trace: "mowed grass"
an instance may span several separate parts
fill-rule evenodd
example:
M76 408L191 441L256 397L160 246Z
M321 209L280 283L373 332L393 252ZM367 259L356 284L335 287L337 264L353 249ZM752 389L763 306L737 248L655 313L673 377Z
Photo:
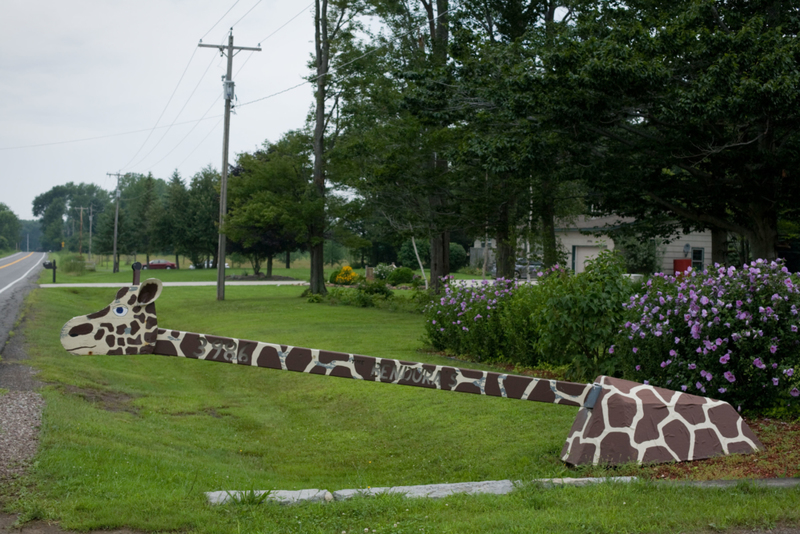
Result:
M456 496L441 500L411 500L394 496L284 507L275 504L208 506L203 491L219 490L282 489L336 489L506 479L527 481L539 477L580 476L588 471L568 469L557 459L576 412L575 408L157 356L71 356L61 348L58 333L66 319L98 310L112 300L114 290L64 288L33 291L25 331L28 353L47 385L40 452L32 469L28 489L7 505L26 519L41 518L59 521L65 529L131 528L149 531L231 532L464 532L667 532L738 526L769 526L800 521L800 490L766 490L743 485L731 490L662 487L649 483L601 485L589 488L546 488L530 483L508 496ZM217 302L212 288L166 288L156 305L161 327L449 365L454 362L419 352L423 318L419 315L381 310L308 304L293 287L229 287L224 302ZM620 470L591 470L595 474L635 474L637 467Z
M57 268L56 283L105 283L116 282L122 285L130 283L132 276L131 263L122 260L119 273L113 273L113 264L109 261L103 261L103 257L94 255L95 270L79 274L66 272L62 267ZM181 257L181 268L168 270L164 269L142 271L142 279L155 276L164 281L216 281L217 269L189 269L190 262L185 257ZM272 272L273 276L289 277L301 281L310 281L310 260L306 257L293 260L290 268L285 268L285 262L274 260ZM226 268L226 276L254 275L251 264L234 264L229 261L230 268ZM73 254L61 253L50 253L48 257L57 261L57 267L64 264L64 258ZM44 270L40 275L39 283L48 284L52 283L52 271ZM332 266L326 265L324 269L326 283L333 272L345 264ZM457 279L474 279L482 277L463 273L453 273L452 276ZM159 258L174 262L174 256L154 255L151 259ZM360 276L365 276L365 268L354 269ZM137 259L144 264L146 259L142 256ZM262 265L261 273L266 273L266 265ZM426 268L426 276L430 281L430 274ZM415 274L420 275L419 269L415 269Z

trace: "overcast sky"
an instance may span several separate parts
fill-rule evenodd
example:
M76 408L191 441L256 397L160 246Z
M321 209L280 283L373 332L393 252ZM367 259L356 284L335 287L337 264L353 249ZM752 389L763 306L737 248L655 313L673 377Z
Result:
M196 47L200 39L209 44L227 43L227 30L233 25L234 46L262 46L262 52L241 52L234 57L233 73L239 105L299 84L309 72L307 64L313 49L313 10L308 0L114 0L1 0L0 9L0 202L7 204L21 219L32 219L32 199L56 185L71 182L95 183L110 191L116 183L106 172L152 172L155 177L168 179L176 167L185 181L208 164L220 170L222 155L222 117L224 110L221 79L227 63L217 50ZM313 100L313 87L308 84L286 93L238 108L231 121L230 160L238 153L253 150L265 140L277 140L285 131L302 127Z

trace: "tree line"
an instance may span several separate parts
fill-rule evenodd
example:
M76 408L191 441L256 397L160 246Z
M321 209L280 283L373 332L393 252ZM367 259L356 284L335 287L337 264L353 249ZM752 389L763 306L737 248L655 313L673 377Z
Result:
M311 252L311 291L323 294L324 242L335 239L371 263L394 257L404 241L426 240L433 284L450 270L450 242L496 239L498 276L512 276L520 242L533 242L532 252L548 267L560 260L556 223L579 214L628 216L636 221L616 231L640 239L668 239L693 230L710 230L714 241L712 262L726 263L731 236L748 243L753 257L774 258L780 234L796 233L800 192L796 176L800 154L800 47L797 40L800 11L796 0L631 0L623 3L587 0L315 0L315 53L310 64L315 100L306 125L237 158L231 168L227 219L223 229L237 251L268 263L280 251L303 249ZM122 180L120 226L126 245L142 253L163 250L196 258L215 255L216 171L201 170L185 188L176 173L168 183L148 176L126 175ZM41 209L43 240L54 243L47 230L61 208L61 226L70 232L75 214L57 206ZM107 248L111 198L107 192L98 206L102 247Z

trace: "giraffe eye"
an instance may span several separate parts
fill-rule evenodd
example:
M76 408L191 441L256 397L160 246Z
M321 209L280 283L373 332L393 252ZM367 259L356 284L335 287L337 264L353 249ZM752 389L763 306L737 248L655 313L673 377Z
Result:
M118 305L113 308L113 310L114 314L120 317L124 317L127 313L128 312L128 308L127 307L122 305Z

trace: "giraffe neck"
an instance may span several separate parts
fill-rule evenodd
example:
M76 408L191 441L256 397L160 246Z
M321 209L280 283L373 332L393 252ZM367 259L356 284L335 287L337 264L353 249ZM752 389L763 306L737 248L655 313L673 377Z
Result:
M428 364L268 343L164 329L159 328L154 354L173 356L315 374L435 389L577 406L585 406L592 401L593 385Z

